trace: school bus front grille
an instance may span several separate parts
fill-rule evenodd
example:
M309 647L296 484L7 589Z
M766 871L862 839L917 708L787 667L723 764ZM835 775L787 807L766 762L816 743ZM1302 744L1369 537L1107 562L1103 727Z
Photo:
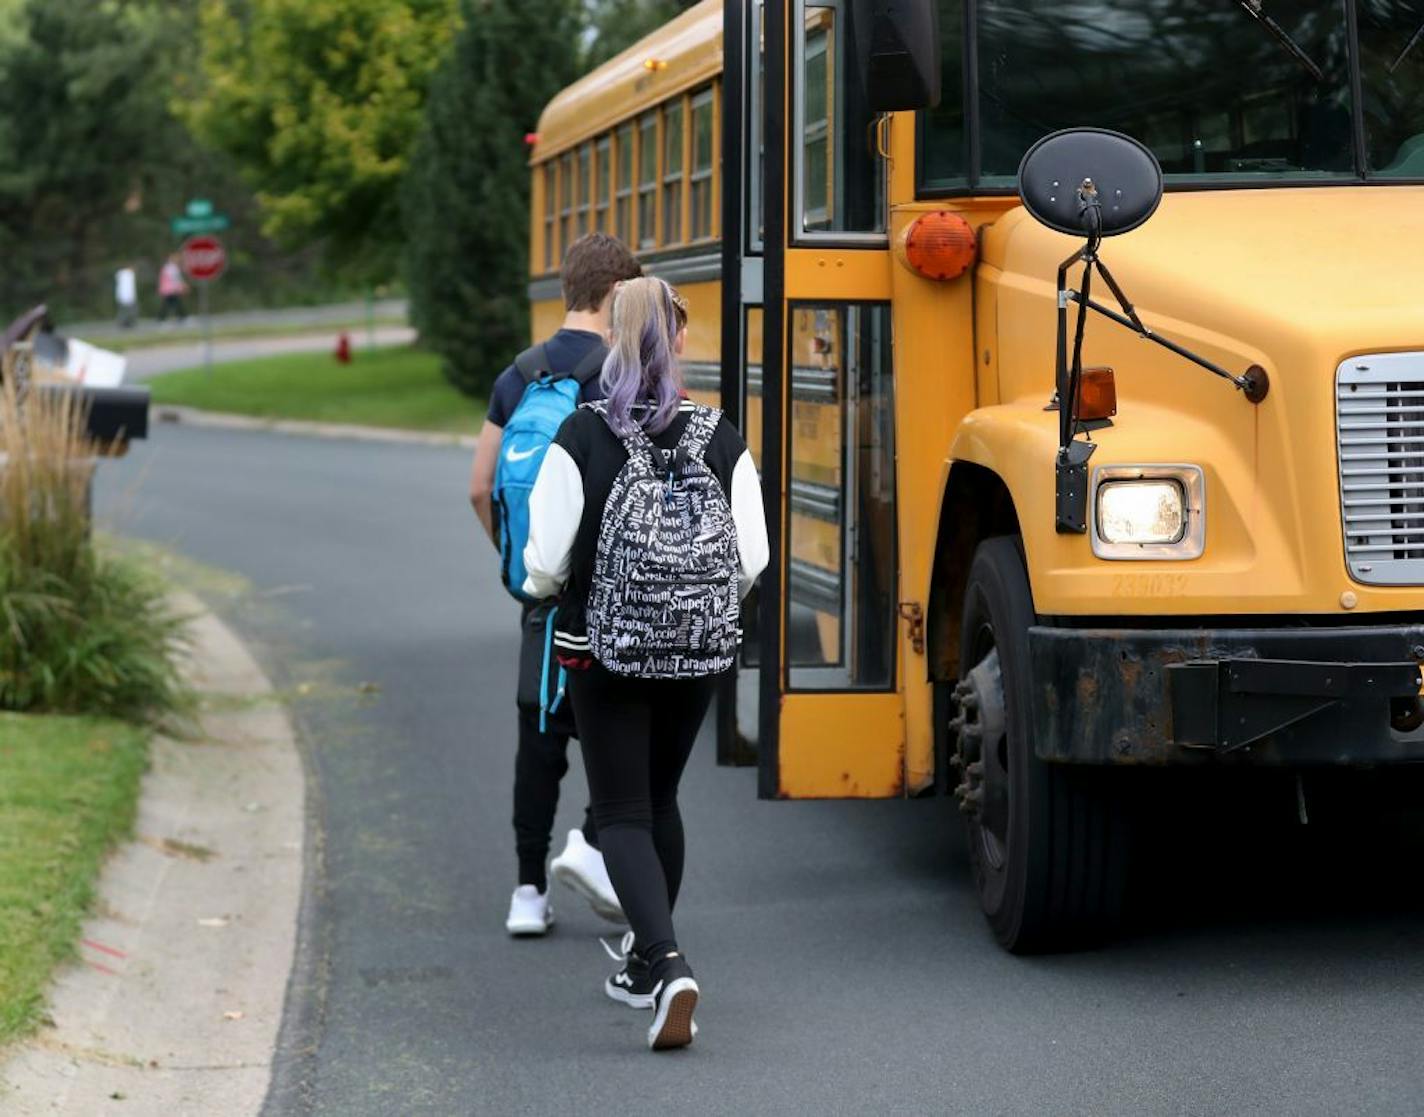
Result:
M1424 584L1424 354L1390 354L1350 359L1337 372L1337 434L1346 556L1351 576L1361 583L1388 585Z

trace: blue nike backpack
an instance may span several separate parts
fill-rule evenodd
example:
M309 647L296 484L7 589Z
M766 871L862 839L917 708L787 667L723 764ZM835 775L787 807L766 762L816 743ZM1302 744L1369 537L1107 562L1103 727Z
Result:
M582 386L600 370L607 352L603 345L595 346L570 373L552 370L543 344L522 352L514 362L526 385L522 396L504 427L499 459L496 467L493 497L500 547L502 580L507 590L522 603L531 601L522 591L527 574L524 563L524 552L529 532L529 499L548 447L566 418L577 408Z

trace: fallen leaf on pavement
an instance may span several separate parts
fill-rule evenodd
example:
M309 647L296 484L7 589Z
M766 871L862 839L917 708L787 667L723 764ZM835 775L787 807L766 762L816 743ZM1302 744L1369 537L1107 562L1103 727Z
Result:
M227 917L210 917L208 918L199 918L197 922L200 926L209 927L224 927L228 925L230 921Z

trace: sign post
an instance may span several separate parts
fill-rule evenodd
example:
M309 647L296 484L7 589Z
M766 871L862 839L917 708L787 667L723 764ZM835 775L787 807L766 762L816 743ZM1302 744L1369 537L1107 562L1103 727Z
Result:
M181 254L182 268L188 278L198 285L199 305L204 337L204 366L206 376L210 378L212 373L212 340L208 285L222 274L226 267L226 255L222 244L214 235L193 235L182 244ZM190 213L196 203L189 202Z

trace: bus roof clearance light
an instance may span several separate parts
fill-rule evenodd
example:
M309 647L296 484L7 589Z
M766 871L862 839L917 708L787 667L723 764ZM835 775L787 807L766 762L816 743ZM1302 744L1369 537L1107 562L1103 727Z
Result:
M920 216L908 226L903 237L904 262L919 275L932 280L953 280L971 269L977 257L977 239L973 228L961 215L947 211L934 211Z
M1255 365L1238 375L1147 328L1098 253L1103 238L1130 232L1148 221L1162 200L1163 182L1161 168L1151 151L1130 137L1104 129L1082 128L1049 134L1027 150L1016 176L1023 205L1038 222L1057 232L1086 237L1086 243L1057 268L1057 335L1054 400L1059 401L1059 448L1056 460L1056 530L1063 535L1088 532L1088 462L1098 444L1078 436L1085 433L1079 409L1083 376L1082 353L1088 309L1105 317L1231 383L1254 405L1266 399L1270 384L1265 370ZM1099 275L1120 308L1116 311L1091 298L1093 275ZM1068 303L1078 304L1070 358L1068 340ZM1068 287L1068 270L1081 263L1080 290Z
M1176 480L1108 481L1099 488L1097 496L1098 534L1103 541L1112 544L1145 545L1167 545L1179 542L1186 533L1187 519L1182 486Z

